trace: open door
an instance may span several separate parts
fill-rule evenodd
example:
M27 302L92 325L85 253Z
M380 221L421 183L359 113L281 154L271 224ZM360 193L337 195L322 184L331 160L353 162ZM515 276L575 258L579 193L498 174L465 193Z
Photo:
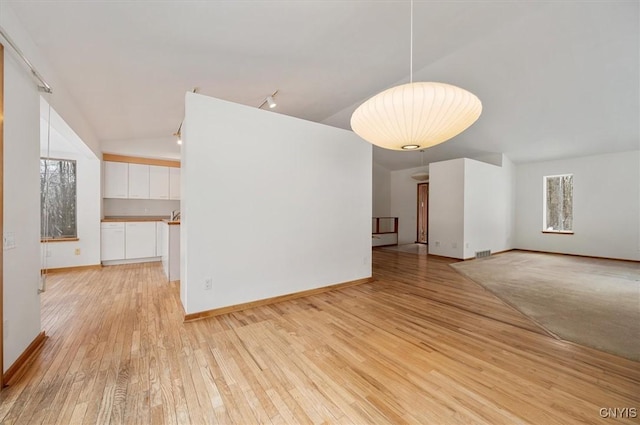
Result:
M428 244L428 211L429 189L429 183L422 183L417 185L418 193L417 200L418 198L417 227L417 236L416 241L419 243Z

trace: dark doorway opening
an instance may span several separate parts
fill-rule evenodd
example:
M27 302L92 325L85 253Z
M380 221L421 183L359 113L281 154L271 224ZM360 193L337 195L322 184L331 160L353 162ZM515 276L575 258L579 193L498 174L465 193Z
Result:
M422 183L417 185L418 196L417 197L417 234L416 241L417 243L428 244L428 214L429 192L429 183Z

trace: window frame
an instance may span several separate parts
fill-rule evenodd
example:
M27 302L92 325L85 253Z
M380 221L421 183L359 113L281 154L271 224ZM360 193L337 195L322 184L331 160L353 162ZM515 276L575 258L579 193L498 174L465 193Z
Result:
M78 202L77 204L78 196L78 161L74 159L53 157L40 156L40 165L44 159L44 161L61 161L70 162L74 163L75 183L74 199L75 209L75 229L74 236L52 237L43 237L43 229L41 228L40 234L40 238L41 242L74 242L79 241L78 232ZM41 203L41 224L42 220L43 209Z
M548 185L548 179L555 178L559 178L571 176L572 177L571 188L571 200L572 206L571 210L572 220L573 221L573 202L574 180L574 173L566 173L562 174L547 175L543 176L543 189L542 193L543 197L542 233L548 234L574 235L573 224L571 230L549 230L547 223L547 213L548 215L547 207Z

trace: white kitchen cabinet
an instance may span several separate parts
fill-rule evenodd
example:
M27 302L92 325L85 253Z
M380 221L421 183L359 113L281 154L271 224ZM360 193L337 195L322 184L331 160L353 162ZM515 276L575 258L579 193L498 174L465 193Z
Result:
M128 179L129 164L120 162L115 162L105 161L103 171L104 169L103 183L104 181L103 192L103 198L128 198Z
M163 248L163 230L162 226L165 224L162 222L156 222L156 257L162 257L163 253L162 254Z
M128 199L149 199L149 165L128 163Z
M169 198L173 200L180 200L181 170L180 168L174 167L169 167Z
M125 258L125 223L116 222L118 223L101 223L101 261L121 260Z
M176 223L168 224L166 221L158 224L162 227L162 244L163 244L161 257L163 269L169 281L175 281L180 280L180 224Z
M125 222L125 259L129 259L148 258L156 256L156 222Z
M169 167L150 165L149 168L149 199L169 199L169 186L170 174Z

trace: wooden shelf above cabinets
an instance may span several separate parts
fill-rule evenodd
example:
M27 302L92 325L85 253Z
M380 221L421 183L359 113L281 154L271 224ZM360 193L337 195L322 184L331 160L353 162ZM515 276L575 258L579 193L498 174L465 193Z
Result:
M180 168L181 164L180 161L172 160L159 159L138 157L129 156L112 154L107 153L103 153L103 161L119 162L135 164L149 165L153 165L171 167Z

